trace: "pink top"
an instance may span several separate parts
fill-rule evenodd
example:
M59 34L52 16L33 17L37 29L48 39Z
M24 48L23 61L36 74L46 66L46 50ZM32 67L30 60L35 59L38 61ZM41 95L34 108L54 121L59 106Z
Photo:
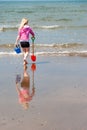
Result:
M34 33L32 29L27 25L24 26L24 27L19 30L18 34L20 38L20 41L29 41L29 35L32 34L30 35L34 36Z
M21 103L25 102L29 102L32 98L29 94L29 91L26 89L24 89L20 91L19 96L19 102Z

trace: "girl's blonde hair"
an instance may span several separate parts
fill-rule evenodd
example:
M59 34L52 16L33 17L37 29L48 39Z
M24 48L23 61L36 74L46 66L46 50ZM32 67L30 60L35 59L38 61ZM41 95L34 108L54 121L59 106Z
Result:
M28 24L28 19L24 18L21 20L21 23L19 27L19 29L23 28L24 26L24 25Z

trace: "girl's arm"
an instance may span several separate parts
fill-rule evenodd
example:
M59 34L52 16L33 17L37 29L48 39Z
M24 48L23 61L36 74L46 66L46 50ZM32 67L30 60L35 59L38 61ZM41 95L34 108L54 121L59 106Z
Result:
M20 83L16 83L16 90L18 94L20 93L19 84Z
M31 37L35 37L35 35L32 29L30 27L30 34L33 36Z
M18 42L20 38L19 34L16 39L15 46L18 45Z
M18 30L18 35L16 39L15 46L18 45L18 42L20 38L21 34L21 30Z

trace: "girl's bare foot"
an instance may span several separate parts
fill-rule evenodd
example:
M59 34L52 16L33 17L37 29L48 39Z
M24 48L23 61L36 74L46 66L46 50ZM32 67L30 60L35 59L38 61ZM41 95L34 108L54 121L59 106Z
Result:
M25 59L23 65L27 65L28 63Z

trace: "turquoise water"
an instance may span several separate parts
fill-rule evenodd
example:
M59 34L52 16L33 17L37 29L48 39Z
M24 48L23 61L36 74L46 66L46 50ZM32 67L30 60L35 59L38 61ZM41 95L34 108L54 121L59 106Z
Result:
M41 55L42 54L47 54L52 55L54 54L59 56L60 55L72 54L73 52L76 56L78 52L80 54L86 53L85 54L86 56L87 44L87 2L27 2L17 2L19 1L11 2L12 1L7 2L3 1L5 2L0 2L0 46L1 50L0 53L1 55L7 51L7 52L12 49L11 46L13 47L17 34L17 29L19 25L21 20L23 17L27 17L29 19L29 23L30 25L33 29L35 33L36 37L35 42L36 48L36 53Z

